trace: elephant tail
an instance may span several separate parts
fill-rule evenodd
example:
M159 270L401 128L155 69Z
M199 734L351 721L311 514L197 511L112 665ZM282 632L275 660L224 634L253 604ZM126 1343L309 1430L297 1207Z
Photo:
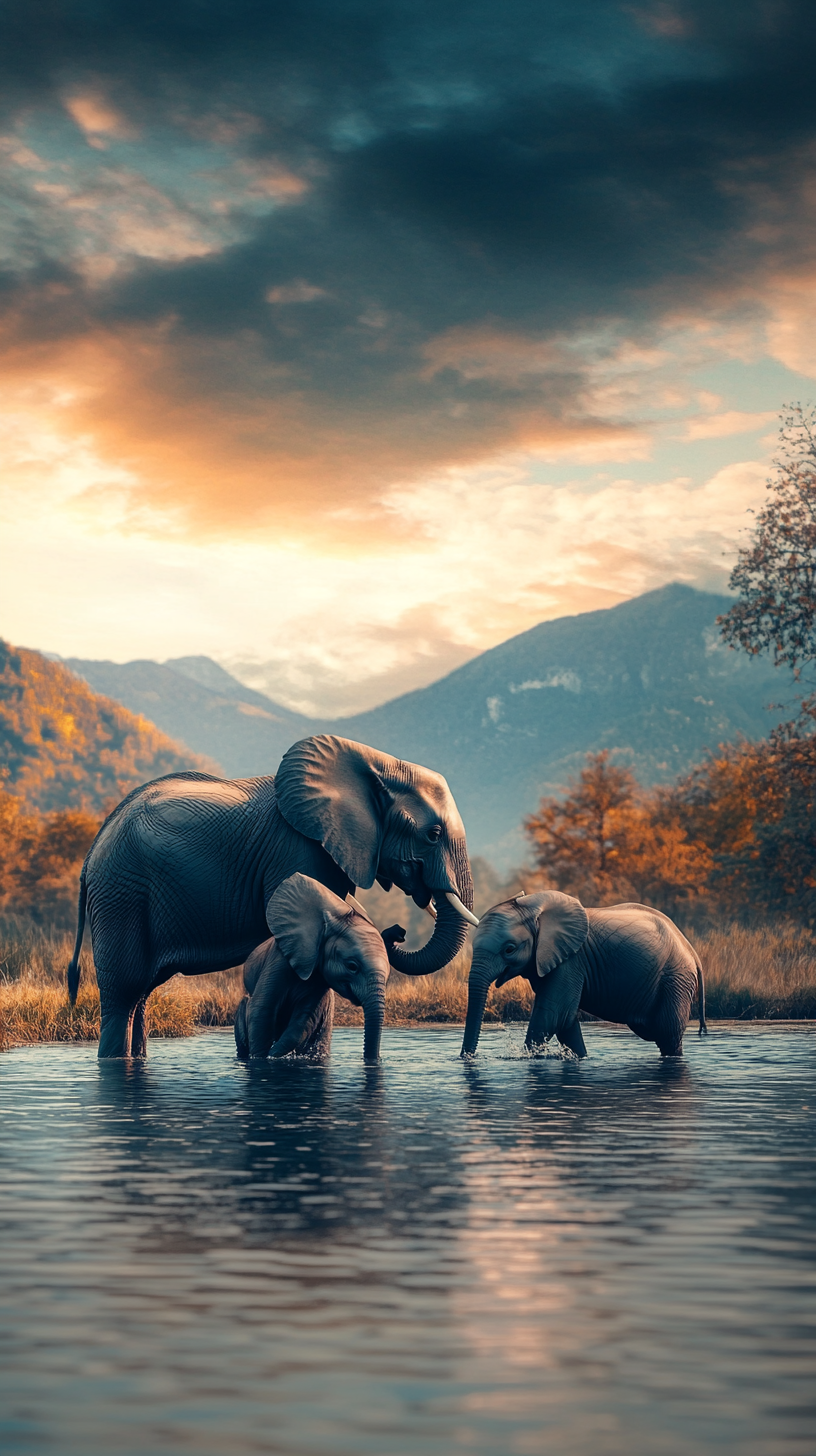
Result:
M699 957L695 954L697 974L697 988L699 1021L698 1036L708 1035L708 1030L705 1015L705 986L702 966Z
M80 884L78 908L78 926L73 956L69 965L67 973L67 982L69 999L72 1006L75 1004L80 980L80 954L84 932L86 913L87 894L85 864L83 866L80 877Z

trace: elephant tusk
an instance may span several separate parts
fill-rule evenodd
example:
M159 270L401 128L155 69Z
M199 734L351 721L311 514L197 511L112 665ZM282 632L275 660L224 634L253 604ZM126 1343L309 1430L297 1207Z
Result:
M446 892L446 898L455 910L469 923L474 926L479 926L479 919L469 910L464 905L458 896L452 892Z
M424 908L426 913L436 922L437 917L437 913L435 908L431 901Z

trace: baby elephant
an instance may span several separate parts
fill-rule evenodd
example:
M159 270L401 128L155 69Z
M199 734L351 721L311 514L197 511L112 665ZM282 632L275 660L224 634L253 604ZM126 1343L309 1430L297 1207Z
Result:
M608 1021L626 1023L641 1039L655 1041L663 1057L682 1056L682 1039L695 991L698 995L700 1036L706 1031L702 966L696 952L667 915L635 902L586 910L577 899L555 891L544 891L505 901L488 910L474 934L463 1057L476 1051L489 987L523 975L531 984L536 997L526 1036L527 1048L542 1044L554 1035L580 1058L587 1054L578 1019L579 1008Z
M269 900L265 917L273 936L253 951L244 967L245 996L234 1016L237 1053L240 1059L272 1056L278 1058L293 1052L326 1055L331 1047L334 990L364 1010L364 1061L377 1062L384 1015L385 988L390 968L386 948L379 932L361 909L346 902L315 880L296 872L283 882Z

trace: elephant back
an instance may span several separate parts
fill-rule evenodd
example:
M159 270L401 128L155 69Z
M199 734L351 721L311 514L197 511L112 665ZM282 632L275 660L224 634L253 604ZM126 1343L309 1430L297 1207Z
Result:
M693 951L669 918L641 904L625 904L588 910L589 934L585 949L587 966L582 1007L594 1014L616 1021L635 1019L656 994L663 977L674 969L694 964Z

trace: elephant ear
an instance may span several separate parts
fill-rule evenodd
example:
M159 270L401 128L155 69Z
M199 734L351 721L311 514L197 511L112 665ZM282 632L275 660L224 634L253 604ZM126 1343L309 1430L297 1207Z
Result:
M281 883L269 900L266 909L267 922L278 945L301 980L308 980L320 959L325 935L353 913L348 905L330 890L312 878L296 873Z
M391 771L400 767L399 762L360 744L332 735L316 735L294 744L283 757L275 781L277 801L284 819L306 837L319 841L356 887L369 888L373 883L378 866L385 812L392 797L381 776L398 777Z
M577 899L555 891L546 891L531 895L519 896L516 902L522 910L533 914L536 922L536 967L538 976L543 977L574 955L584 945L588 932L588 919L585 909Z

